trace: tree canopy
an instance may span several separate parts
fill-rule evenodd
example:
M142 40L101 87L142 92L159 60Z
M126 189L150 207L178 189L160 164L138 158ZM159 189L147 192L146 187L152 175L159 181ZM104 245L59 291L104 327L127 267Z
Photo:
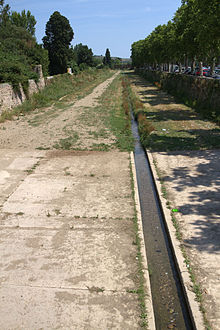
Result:
M0 0L0 82L11 82L15 87L20 83L25 85L28 79L37 79L37 74L33 71L35 64L42 64L44 73L45 74L47 73L48 63L48 56L47 51L37 44L36 40L33 34L34 32L34 26L36 23L35 19L28 10L26 14L24 10L21 14L15 12L11 13L9 5L4 5L4 0ZM14 18L17 17L16 24ZM23 16L23 24L21 19Z
M103 60L103 64L108 66L111 67L111 57L109 49L107 47L106 51L105 56Z
M178 8L172 20L166 24L157 26L145 39L134 42L131 47L132 55L132 65L138 67L148 65L154 66L166 63L178 63L192 61L202 61L211 64L214 59L218 59L220 55L220 38L219 34L220 28L220 11L219 0L182 0L182 5Z
M46 25L46 29L45 34L47 35L43 37L43 42L44 48L48 50L50 65L49 63L49 68L50 74L60 74L66 72L70 55L70 44L73 38L74 33L67 18L63 16L56 10L50 17L50 18Z
M35 28L36 22L35 18L28 9L27 14L25 10L24 10L20 13L19 13L15 11L12 12L10 16L10 19L12 23L19 27L22 27L29 32L30 32L30 34L34 36L35 34Z
M88 46L81 43L75 46L73 50L76 61L78 65L82 64L83 63L89 66L92 66L93 64L93 53L91 48L88 48Z

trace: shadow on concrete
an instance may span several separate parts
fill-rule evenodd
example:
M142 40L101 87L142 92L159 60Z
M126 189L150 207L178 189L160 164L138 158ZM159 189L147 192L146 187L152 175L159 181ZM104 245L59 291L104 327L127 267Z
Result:
M175 179L175 186L171 187L178 193L183 192L189 187L189 203L184 205L179 208L180 213L184 215L189 215L195 219L191 224L195 229L196 234L185 240L186 245L194 246L196 248L201 251L204 250L213 253L218 253L220 250L220 162L219 164L220 156L220 150L207 150L207 151L183 152L173 152L172 155L181 156L186 156L192 159L192 164L195 164L192 158L198 158L200 162L193 171L189 166L185 167L178 166L178 168L173 170L172 175L163 177L164 183L169 182L173 183ZM196 216L200 216L197 221Z
M158 133L151 133L145 142L145 146L148 147L150 144L150 149L154 151L164 151L185 150L211 149L216 149L220 148L220 129L208 129L210 130L202 129L193 129L181 130L177 131L178 135L172 137L172 131L167 130L163 131L163 135L159 135Z
M154 132L151 133L145 142L146 147L150 146L152 151L165 152L169 152L168 155L187 156L191 161L192 165L197 163L196 168L193 172L188 161L186 167L179 165L173 171L170 176L163 177L164 181L173 185L172 189L176 190L176 193L183 193L189 188L189 202L180 208L180 212L184 215L193 216L193 220L191 225L195 227L195 234L192 233L190 238L183 241L187 245L193 246L197 249L207 251L210 253L219 253L220 249L220 150L209 150L220 148L220 128L210 129L198 129L188 128L185 130L181 129L177 132L176 136L172 136L172 132L165 129L162 134ZM178 105L175 103L174 98L159 90L150 83L138 76L138 81L134 72L130 72L126 74L136 86L144 87L147 90L138 92L144 102L149 104L147 111L147 118L152 119L152 123L156 122L177 121L186 121L202 119L200 115L186 107L182 109L178 109ZM170 105L167 110L165 105ZM197 149L205 149L200 151Z

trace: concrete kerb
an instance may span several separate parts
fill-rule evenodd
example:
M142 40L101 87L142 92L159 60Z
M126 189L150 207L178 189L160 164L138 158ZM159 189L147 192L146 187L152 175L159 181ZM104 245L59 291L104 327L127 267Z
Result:
M144 239L142 222L140 205L137 180L136 174L136 170L134 158L134 154L130 153L131 166L132 170L134 185L134 192L135 204L137 216L138 230L138 234L140 238L141 244L140 248L141 248L142 261L143 265L143 272L145 280L145 291L147 294L145 298L145 301L147 312L148 327L150 330L154 330L156 329L155 325L155 321L154 314L152 298L150 282L147 259L145 243Z
M162 195L161 188L161 184L153 161L154 161L152 154L149 150L146 150L157 191L160 201L164 215L165 220L165 224L167 228L169 237L171 242L178 271L182 282L185 295L186 301L188 305L192 320L194 324L195 329L201 330L205 330L205 328L202 314L199 307L199 303L196 300L196 296L194 292L190 289L192 286L192 282L183 256L181 251L180 242L176 237L176 231L174 227L169 209L167 209L166 202L165 198Z

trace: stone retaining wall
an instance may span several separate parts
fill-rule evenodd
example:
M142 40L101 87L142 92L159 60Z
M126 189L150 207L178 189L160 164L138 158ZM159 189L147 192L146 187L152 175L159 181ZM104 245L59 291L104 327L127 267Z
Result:
M14 90L12 86L8 83L2 83L4 84L0 84L0 113L5 110L11 109L14 107L19 105L27 99L27 96L26 96L22 87L20 83L19 88L18 90ZM39 74L39 79L37 83L33 80L28 80L28 88L27 95L29 96L41 90L45 87L45 80L42 73L42 69L41 65L37 65L35 69L38 74Z
M153 71L142 70L138 72L145 77L149 81L154 83L157 82L157 85L172 95L176 96L183 102L188 105L193 107L199 112L220 122L220 80L212 79L213 78L198 77L189 75L170 73L165 72Z

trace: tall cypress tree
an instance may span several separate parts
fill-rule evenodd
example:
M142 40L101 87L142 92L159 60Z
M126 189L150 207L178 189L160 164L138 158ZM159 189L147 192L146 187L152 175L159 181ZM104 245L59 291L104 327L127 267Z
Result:
M51 15L49 20L46 25L46 36L44 36L42 40L43 40L44 48L48 50L49 59L50 63L49 66L49 70L51 75L65 73L67 69L68 60L69 60L70 51L69 47L74 35L74 33L67 18L63 16L57 11Z
M107 47L106 51L105 56L103 60L103 64L108 66L111 67L111 57L109 49Z

